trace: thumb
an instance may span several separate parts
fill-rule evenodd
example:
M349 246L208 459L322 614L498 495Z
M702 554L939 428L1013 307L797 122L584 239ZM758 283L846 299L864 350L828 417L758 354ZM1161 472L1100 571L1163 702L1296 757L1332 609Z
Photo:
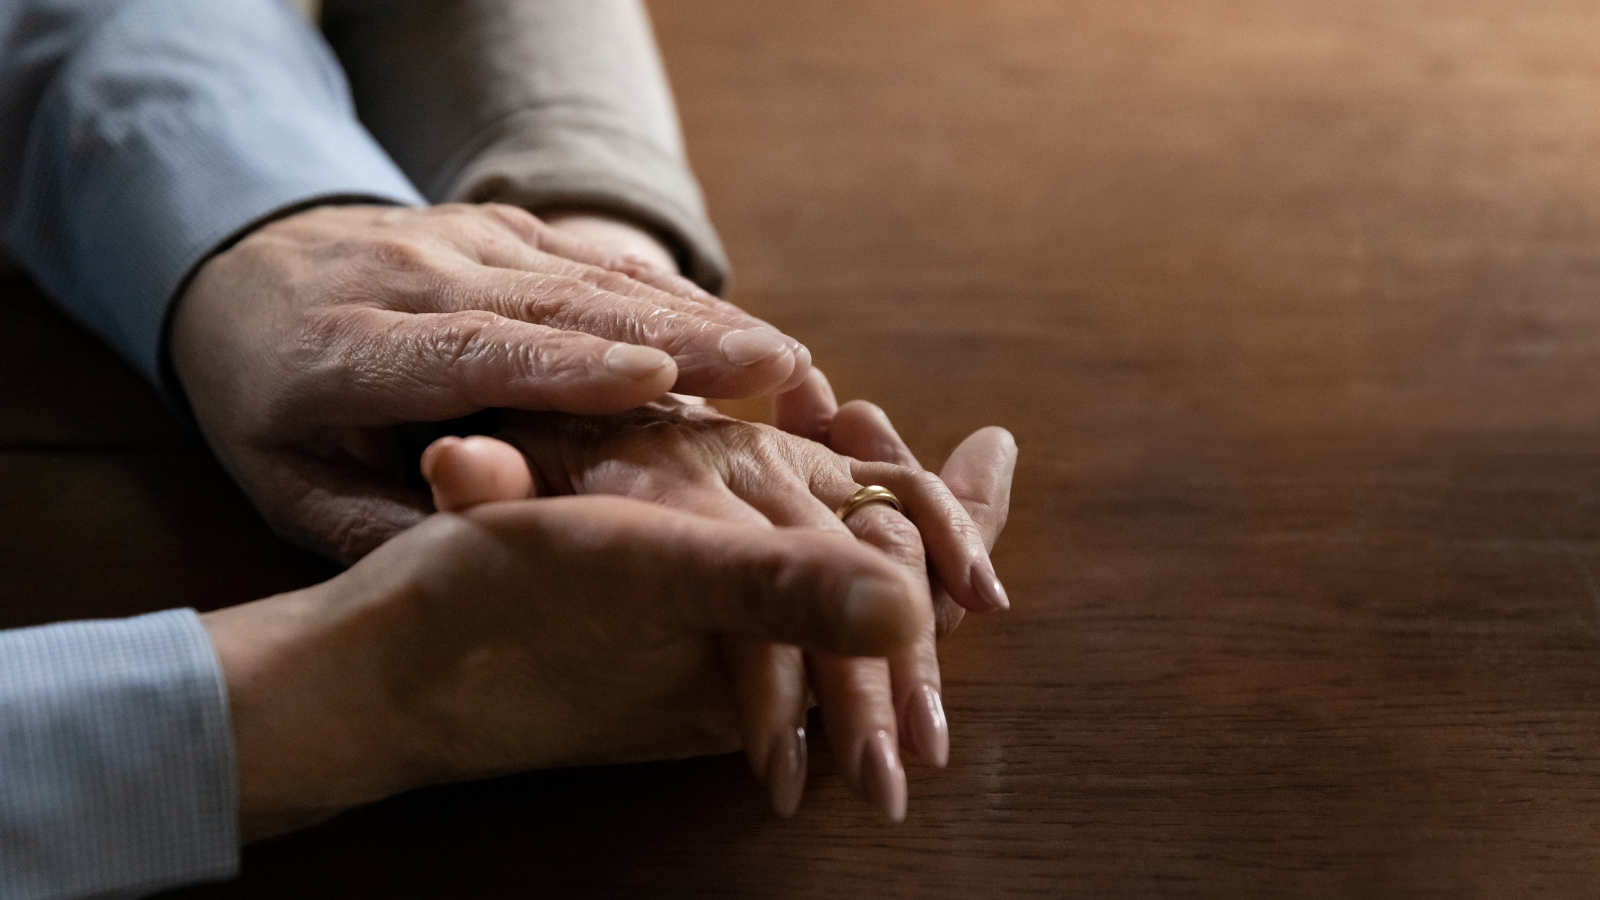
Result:
M991 425L968 436L951 454L941 472L941 478L966 509L981 533L986 547L992 549L1007 521L1012 481L1018 454L1017 445L1010 431Z
M421 471L431 486L435 508L442 512L459 512L481 503L525 499L533 495L533 483L528 464L519 451L505 442L486 436L455 437L446 435L430 444L421 457Z
M810 368L802 382L795 388L776 395L774 399L774 424L779 430L820 443L828 444L831 427L839 407L830 383L820 369Z
M631 409L657 398L671 388L678 372L672 357L661 350L525 322L477 310L448 313L401 313L385 310L367 309L347 312L341 339L327 347L325 368L314 369L325 392L357 397L374 424L393 421L433 421L457 417L490 407L561 411L579 414L607 414Z

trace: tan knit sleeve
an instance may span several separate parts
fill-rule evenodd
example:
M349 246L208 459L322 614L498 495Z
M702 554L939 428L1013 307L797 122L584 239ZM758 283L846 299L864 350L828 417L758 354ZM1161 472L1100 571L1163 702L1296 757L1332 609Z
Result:
M639 0L324 0L323 26L348 74L362 120L427 198L433 201L506 202L532 210L578 209L612 213L651 229L675 250L684 273L711 291L719 291L726 281L727 262L686 159L673 103L645 10Z

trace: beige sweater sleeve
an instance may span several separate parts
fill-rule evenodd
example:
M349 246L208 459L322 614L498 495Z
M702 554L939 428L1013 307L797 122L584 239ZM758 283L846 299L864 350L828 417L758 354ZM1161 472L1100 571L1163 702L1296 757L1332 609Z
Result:
M537 212L564 209L607 212L649 228L674 249L684 273L711 291L721 291L728 265L686 159L672 99L642 0L324 0L323 28L347 71L362 120L426 197L433 201L506 202Z

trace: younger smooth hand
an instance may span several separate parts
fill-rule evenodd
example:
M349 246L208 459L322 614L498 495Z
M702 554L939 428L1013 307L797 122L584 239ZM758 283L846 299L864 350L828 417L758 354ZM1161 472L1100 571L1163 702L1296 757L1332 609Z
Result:
M903 646L927 628L927 594L902 568L873 548L833 535L752 529L616 497L573 497L483 505L463 514L436 514L323 585L203 615L227 682L235 740L242 830L247 840L300 827L351 807L421 786L538 768L674 758L731 751L739 745L738 709L719 648L726 638L773 641L851 656L882 656Z

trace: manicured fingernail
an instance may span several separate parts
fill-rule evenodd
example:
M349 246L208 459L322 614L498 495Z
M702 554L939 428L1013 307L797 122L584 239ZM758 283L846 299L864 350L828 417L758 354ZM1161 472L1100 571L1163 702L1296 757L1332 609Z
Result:
M901 822L905 818L907 802L907 788L905 772L898 759L893 740L887 732L880 730L869 739L863 752L862 765L863 788L869 800L894 822Z
M773 808L781 817L792 817L798 810L803 794L807 768L807 748L804 728L796 728L783 736L773 748L769 755L766 767L766 780Z
M604 362L607 368L614 373L629 379L638 380L659 370L673 362L672 357L663 351L654 348L631 344L617 343L605 355Z
M750 366L789 350L788 343L775 333L761 329L752 329L727 333L720 342L721 351L728 360L738 366Z
M984 561L974 562L970 570L970 578L974 589L989 610L1009 610L1010 604L1006 591L990 565Z
M948 764L949 738L948 726L939 692L930 685L923 685L910 696L906 715L908 734L911 739L912 748L920 759L936 767L943 768Z
M813 360L808 347L796 341L793 345L792 349L795 355L797 367L809 367Z

